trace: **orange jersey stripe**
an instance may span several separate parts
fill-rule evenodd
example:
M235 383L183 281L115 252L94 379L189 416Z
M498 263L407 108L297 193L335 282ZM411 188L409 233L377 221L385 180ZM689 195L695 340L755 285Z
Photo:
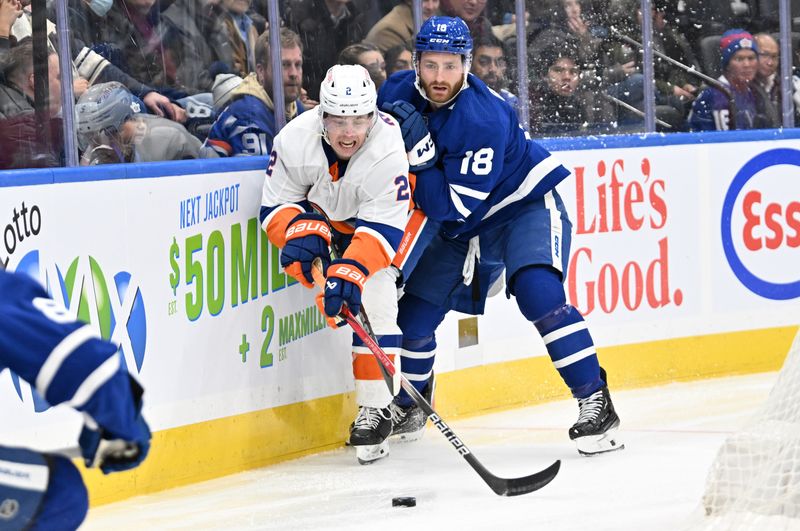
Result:
M286 245L286 231L292 219L303 211L296 208L284 208L276 213L270 220L266 230L267 236L271 243L281 249Z
M427 217L422 210L416 209L410 215L405 228L404 233L395 255L391 263L399 269L401 269L410 252L414 248L414 244L427 221Z
M379 367L378 362L373 354L365 354L353 352L353 373L356 380L382 380L383 378ZM395 360L395 354L387 354L393 364Z
M329 173L332 177L332 181L335 182L339 179L340 175L339 174L339 168L338 161L332 164L329 168Z
M223 149L226 153L230 155L233 151L231 145L227 142L222 140L208 139L209 144Z
M387 253L384 247L375 237L368 233L361 231L354 235L350 244L342 257L355 260L365 267L366 267L370 275L377 271L386 267L391 263L391 258Z
M416 175L410 172L409 171L408 178L411 193L409 201L409 211L413 211L416 207L414 199L414 192L416 184Z
M339 221L329 220L330 225L338 232L341 234L352 234L355 232L355 228L347 222Z

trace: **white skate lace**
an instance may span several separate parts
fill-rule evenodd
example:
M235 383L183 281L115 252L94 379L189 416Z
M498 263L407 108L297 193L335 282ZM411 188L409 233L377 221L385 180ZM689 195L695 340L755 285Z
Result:
M354 426L356 428L366 428L373 429L377 428L381 418L389 419L393 416L390 413L389 417L384 415L383 410L376 408L366 407L362 407L359 412L359 414L355 421Z
M403 421L406 418L407 414L406 410L394 403L390 404L391 419L394 426Z
M589 422L597 419L602 409L604 402L602 391L601 389L588 397L583 399L578 399L580 411L579 417L576 423Z

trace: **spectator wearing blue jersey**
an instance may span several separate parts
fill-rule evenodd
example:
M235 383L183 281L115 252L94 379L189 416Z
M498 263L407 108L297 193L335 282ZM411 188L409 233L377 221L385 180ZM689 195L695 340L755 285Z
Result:
M264 32L256 42L256 72L249 74L244 80L231 94L228 105L220 114L213 125L204 146L210 147L220 157L268 155L272 149L273 139L277 132L275 122L275 105L272 94L273 77L269 41L269 32ZM287 122L305 110L300 100L303 71L303 56L301 41L297 34L286 28L281 28L281 55L283 75L284 102L282 106Z
M515 296L520 310L542 336L553 364L579 404L579 420L568 430L580 453L589 455L623 448L615 433L620 421L611 401L604 371L600 367L592 338L580 312L567 302L563 282L567 275L572 224L555 186L569 175L569 171L545 149L528 138L512 108L469 71L472 58L472 39L465 23L459 18L433 17L424 23L415 39L415 71L395 73L384 85L378 97L383 109L398 117L408 152L410 168L416 175L415 201L432 222L429 227L441 226L411 271L403 270L406 281L397 319L403 333L401 372L423 393L430 393L436 342L435 330L450 310L473 314L483 313L490 286L496 285L505 270L506 294ZM402 432L409 423L421 431L426 417L403 391L393 402L394 433Z
M51 405L66 404L83 414L85 424L78 441L86 466L99 468L106 474L136 468L145 458L149 449L151 436L149 428L142 415L142 388L128 372L116 345L101 339L91 325L74 321L63 307L50 298L43 288L29 277L0 270L0 368L0 372L7 368L26 381ZM3 529L60 530L76 530L85 517L88 507L87 491L78 470L66 456L3 446L0 440L0 524Z
M753 129L777 127L780 125L777 112L766 94L755 81L758 67L758 48L754 37L744 29L730 29L723 34L720 43L722 74L718 80L731 89L736 108L735 129ZM688 118L688 125L692 131L720 131L734 129L730 124L729 100L722 91L712 87L707 87L694 102Z

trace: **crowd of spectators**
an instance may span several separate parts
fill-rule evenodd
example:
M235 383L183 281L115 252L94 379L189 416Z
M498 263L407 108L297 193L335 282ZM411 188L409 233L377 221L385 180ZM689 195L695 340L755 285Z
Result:
M269 154L275 129L267 0L67 0L78 143L82 164ZM782 124L777 10L769 8L771 0L723 2L712 0L653 0L652 20L657 124L661 131L717 130L778 127ZM530 132L546 136L642 131L644 116L644 77L642 72L641 31L643 17L638 0L526 0L526 19ZM317 105L320 83L328 68L336 63L365 65L378 88L395 71L413 68L411 40L414 30L411 0L279 0L284 98L282 106L287 120ZM47 1L49 56L47 102L35 104L30 0L0 0L0 169L58 166L64 163L55 1ZM514 0L422 0L422 19L438 14L461 17L469 27L475 43L471 71L519 111ZM719 79L721 86L710 86L662 56ZM800 77L794 76L794 108L800 108Z

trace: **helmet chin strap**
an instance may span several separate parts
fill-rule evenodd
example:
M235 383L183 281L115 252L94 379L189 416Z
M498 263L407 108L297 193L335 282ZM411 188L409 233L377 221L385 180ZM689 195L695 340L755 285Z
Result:
M323 140L329 145L331 145L327 132L324 121L323 117L324 113L320 104L318 107L318 114L321 127L321 132Z

